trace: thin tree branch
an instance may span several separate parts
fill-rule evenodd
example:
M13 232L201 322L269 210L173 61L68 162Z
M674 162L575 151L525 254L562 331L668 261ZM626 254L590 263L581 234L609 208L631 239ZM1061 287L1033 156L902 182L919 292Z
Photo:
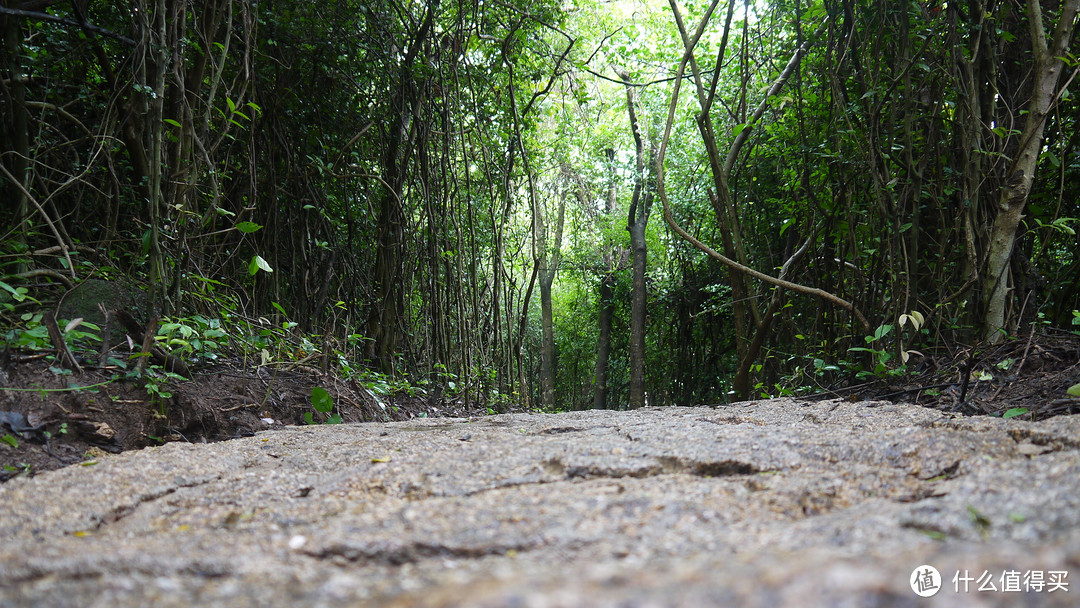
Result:
M809 41L806 41L797 49L782 72L772 85L750 119L746 122L745 126L735 139L731 146L723 168L725 175L729 175L743 146L749 137L756 124L764 114L768 107L768 103L771 98L778 94L792 74L809 48Z
M30 19L36 19L56 23L67 26L83 29L87 31L103 35L117 40L129 46L136 47L136 42L132 39L122 35L89 23L81 24L75 21L46 13L30 11L18 9L7 8L0 5L0 15L5 15Z
M869 323L862 313L851 303L828 292L770 276L733 260L716 251L687 232L678 224L672 214L664 183L664 159L674 121L680 86L690 55L689 49L680 62L668 110L668 116L659 150L656 157L657 193L663 205L664 219L677 234L711 257L731 268L770 284L827 301L852 313L867 333L872 331ZM802 46L796 53L796 57L800 57L804 50Z
M37 209L53 233L62 251L67 262L67 266L74 280L76 277L74 269L75 267L70 258L69 251L70 245L64 241L54 223L40 203L36 199L24 186L20 181L15 178L1 162L0 169L4 174L27 198Z

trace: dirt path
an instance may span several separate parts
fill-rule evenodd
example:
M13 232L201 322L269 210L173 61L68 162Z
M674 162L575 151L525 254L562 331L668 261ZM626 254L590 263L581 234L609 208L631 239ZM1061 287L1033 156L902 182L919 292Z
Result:
M556 606L921 606L908 580L924 563L937 567L943 606L1075 606L1080 565L1080 417L1058 417L1035 423L986 417L960 418L915 405L874 402L774 400L712 408L650 408L629 412L603 411L283 428L209 446L174 443L6 483L0 491L0 604L7 606ZM974 579L985 575L999 588L1014 581L1023 591L978 591ZM966 593L952 578L971 575Z

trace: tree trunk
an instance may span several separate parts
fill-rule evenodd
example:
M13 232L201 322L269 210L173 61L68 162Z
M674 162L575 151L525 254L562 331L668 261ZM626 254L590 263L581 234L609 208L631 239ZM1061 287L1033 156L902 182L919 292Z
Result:
M751 399L750 374L750 368L757 359L768 335L771 331L775 315L780 309L782 302L782 292L778 287L773 289L769 304L760 324L756 329L744 355L740 359L739 364L733 380L733 390L743 399ZM781 269L777 279L785 280L793 267L807 250L814 239L810 237L801 247L786 260Z
M613 285L615 281L614 272L621 257L617 252L606 246L602 256L605 264L605 269L600 282L599 307L599 331L593 390L594 394L593 405L594 409L608 409L608 365L610 350L612 325L614 314ZM612 215L617 203L617 194L614 159L615 151L609 147L605 152L608 176L608 188L605 218Z
M766 111L771 98L778 94L792 75L809 48L806 42L800 44L786 66L772 84L752 115L743 117L743 127L730 146L725 160L721 161L710 113L715 86L707 93L693 51L707 24L711 13L706 14L692 35L688 32L677 4L672 0L669 4L678 26L685 51L679 70L680 77L688 64L693 74L701 112L697 117L698 126L709 157L716 191L710 195L720 229L725 255L721 255L686 233L676 225L664 200L665 218L675 231L699 248L728 266L731 278L735 309L737 352L740 362L733 384L736 394L743 399L749 399L750 370L764 340L764 336L755 336L751 342L749 330L752 324L758 334L769 329L771 321L765 322L756 306L749 304L756 299L748 279L753 276L790 289L792 284L750 270L738 225L738 215L730 190L730 177L742 149ZM802 293L813 293L843 306L854 313L862 325L869 331L868 322L847 302L817 289L799 288ZM718 53L717 68L723 63L724 51L731 20L730 10L724 29L724 40ZM746 304L751 315L742 314L742 303ZM678 83L672 97L673 102L678 92ZM714 74L714 83L720 72L718 68ZM672 118L669 113L669 129Z
M169 68L169 43L167 34L168 12L165 0L156 0L151 11L144 3L142 15L138 20L141 35L139 51L142 55L139 76L140 83L143 87L144 149L148 151L147 168L148 187L147 208L149 219L149 274L150 288L154 309L158 311L167 310L167 272L165 268L165 253L162 247L161 231L166 221L167 207L163 197L164 193L163 186L167 178L164 174L164 111L165 83Z
M376 300L368 316L367 329L367 347L366 358L384 373L391 373L393 369L393 355L396 350L397 322L402 290L398 286L401 274L401 254L403 226L402 211L395 192L388 191L383 198L378 221L378 237L374 277Z
M645 369L645 331L647 311L647 293L645 276L647 265L646 229L652 201L651 180L646 180L646 170L652 175L653 167L651 161L646 168L644 143L634 104L633 94L628 74L622 72L621 76L626 85L626 90L629 120L635 143L636 153L636 170L634 191L628 215L627 229L630 235L632 265L631 326L629 352L630 364L630 383L627 407L634 409L646 406Z
M366 357L384 373L394 373L394 358L397 353L401 319L404 312L404 295L403 276L406 218L401 198L404 188L408 165L414 150L425 144L416 123L420 118L425 101L424 89L416 82L413 68L432 30L435 13L440 3L434 0L428 7L425 17L402 59L395 88L393 110L395 114L386 134L386 146L383 157L383 180L384 191L377 220L378 234L374 283L376 299L368 315L367 330L369 340Z
M681 227L672 214L664 183L664 158L674 122L681 84L688 63L694 72L694 82L700 82L700 72L693 58L693 50L704 31L710 15L705 16L692 36L687 33L681 14L674 0L670 4L684 42L685 51L676 73L673 89L669 100L667 121L656 158L656 192L662 202L664 218L674 232L711 257L743 275L755 278L773 285L822 299L852 313L867 334L871 331L869 322L853 304L831 293L818 288L812 288L762 273L737 260L716 251ZM756 110L732 143L725 163L718 167L715 146L706 141L714 174L718 173L723 179L718 182L720 191L729 194L726 176L730 174L741 149L767 108L769 100L781 90L808 49L808 44L804 43L797 49L785 68L774 81ZM747 357L743 356L742 377L736 380L744 398L748 397L750 367ZM704 95L704 87L698 84L699 104L704 108L710 107L709 99ZM699 123L708 125L708 115L699 115ZM759 328L766 324L757 322ZM717 209L718 216L723 209Z
M539 273L542 325L541 370L541 407L548 411L555 410L555 351L551 292L553 280L558 270L565 215L566 195L565 191L560 198L554 242L548 247L545 228L540 217L539 227L541 234L541 251L542 261Z
M27 241L26 226L29 215L29 200L23 191L27 184L27 175L29 152L28 117L25 102L25 79L20 61L22 41L22 32L19 18L12 16L0 16L0 34L3 40L3 62L0 66L0 77L8 81L8 95L2 101L6 103L4 124L0 126L5 139L10 142L13 154L7 154L0 162L9 163L9 173L21 182L22 188L12 184L7 188L0 190L8 201L14 202L13 208L9 208L17 225L14 237L18 243L25 245ZM3 4L8 8L19 8L21 3L17 0L4 0ZM21 261L15 268L16 272L23 272L28 269Z
M607 409L608 385L608 363L610 351L612 325L614 313L614 305L612 284L615 279L609 271L601 279L600 290L599 331L594 379L594 389L593 408L598 409Z
M1023 216L1042 145L1046 118L1051 107L1060 94L1059 86L1064 66L1063 58L1066 53L1080 6L1080 0L1069 0L1061 5L1061 15L1049 46L1042 20L1042 11L1039 0L1028 0L1028 19L1030 23L1034 62L1032 94L1027 110L1027 118L1020 140L1020 147L1009 170L1009 180L1000 195L996 214L991 231L987 259L987 269L983 279L983 292L985 300L985 314L983 322L983 338L992 344L1000 341L1006 330L1006 318L1012 281L1009 269L1016 238L1017 229Z
M757 117L750 119L746 118L745 89L741 92L738 108L738 120L746 125L745 133L733 143L725 162L721 157L713 124L711 109L717 84L719 80L734 10L735 2L730 3L723 31L723 41L719 50L711 84L707 89L696 61L691 52L716 5L712 3L709 12L703 19L692 40L685 27L682 16L675 3L671 2L672 13L677 22L694 78L700 111L696 121L709 160L713 181L713 190L708 194L715 214L723 252L728 257L745 266L749 265L742 239L737 207L731 196L729 182L735 161ZM751 336L751 328L760 325L761 316L756 306L756 295L748 277L733 267L728 267L732 293L736 348L739 359L745 359ZM748 69L744 53L743 70ZM743 82L748 82L748 76L743 75Z
M630 383L628 399L628 408L634 409L646 406L645 357L645 339L647 308L647 292L645 276L647 265L647 248L645 236L647 218L628 226L631 241L632 275L632 283L629 356L630 360Z

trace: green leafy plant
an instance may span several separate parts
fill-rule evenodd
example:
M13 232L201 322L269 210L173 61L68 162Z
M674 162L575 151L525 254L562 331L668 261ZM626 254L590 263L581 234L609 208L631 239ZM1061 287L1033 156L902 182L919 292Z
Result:
M63 435L68 433L69 431L67 422L62 422L56 433ZM51 438L53 434L49 431L44 431L45 438Z
M10 472L18 472L17 475L24 476L30 476L31 472L31 465L27 463L23 462L18 464L18 466L8 465L4 465L3 470Z
M967 505L967 509L972 523L975 527L984 537L988 534L992 523L988 517L971 505Z
M201 315L197 315L189 318L179 318L166 320L159 328L156 339L175 355L192 357L208 360L214 360L218 358L220 349L228 339L228 335L222 327L221 320L214 318L208 318Z
M159 417L165 418L169 399L173 396L170 383L174 381L185 381L183 377L175 373L166 371L161 366L151 365L142 373L133 368L124 375L129 379L142 380L144 389L148 395L150 403L157 408L157 413ZM141 357L147 355L137 354L132 357Z
M255 275L260 270L268 273L272 273L273 269L265 259L258 255L254 255L248 266L248 271L250 275Z
M1029 409L1025 407L1018 407L1014 408L1010 408L1002 414L1002 419L1007 419L1019 416L1028 413Z
M78 322L72 321L63 328L63 332L65 339L70 346L77 347L93 348L101 343L100 333L100 327L96 324L85 321Z
M0 290L7 292L7 296L17 304L29 301L33 303L40 304L38 300L29 295L29 288L22 286L15 287L3 281L0 281ZM12 313L15 309L15 305L5 299L0 300L0 304L5 309Z
M1036 224L1041 228L1048 228L1069 236L1074 236L1077 232L1069 225L1075 223L1080 222L1080 219L1067 217L1059 217L1050 222L1044 222L1038 218L1035 219Z
M913 333L918 334L925 323L925 317L918 310L914 310L909 313L899 315L898 324L901 332L906 324L910 324L912 328ZM901 348L900 355L902 363L905 365L912 354L922 356L921 352L914 350Z
M874 365L872 370L859 369L856 373L856 377L861 379L872 376L883 377L903 373L903 369L889 369L888 364L892 358L892 354L885 347L883 338L893 330L894 326L890 324L883 324L877 328L872 336L864 336L867 347L852 347L847 350L851 352L864 352L871 355Z
M5 336L5 341L13 347L28 350L39 350L51 347L47 329L42 323L43 314L39 313L28 313L19 316L23 326L10 329Z
M331 414L334 406L332 396L323 387L313 387L311 394L311 404L314 410L327 418L321 424L339 424L343 421L340 414ZM307 424L315 424L314 417L312 412L304 412L304 419Z
M435 363L434 367L439 382L445 387L447 396L452 398L460 392L457 375L449 371L447 367L441 363Z

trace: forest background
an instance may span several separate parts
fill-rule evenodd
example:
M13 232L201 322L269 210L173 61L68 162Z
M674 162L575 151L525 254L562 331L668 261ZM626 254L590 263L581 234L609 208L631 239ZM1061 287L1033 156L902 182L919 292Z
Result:
M124 2L1 0L0 16L0 312L8 345L46 344L41 307L84 279L135 280L161 315L159 338L186 358L210 360L242 350L267 359L317 356L343 375L400 386L428 386L500 409L511 405L561 409L702 403L821 391L830 386L891 379L1041 328L1073 329L1080 318L1080 249L1075 232L1080 216L1080 103L1069 93L1080 64L1071 50L1080 0L756 1L432 1L136 0ZM95 339L84 325L71 339Z

